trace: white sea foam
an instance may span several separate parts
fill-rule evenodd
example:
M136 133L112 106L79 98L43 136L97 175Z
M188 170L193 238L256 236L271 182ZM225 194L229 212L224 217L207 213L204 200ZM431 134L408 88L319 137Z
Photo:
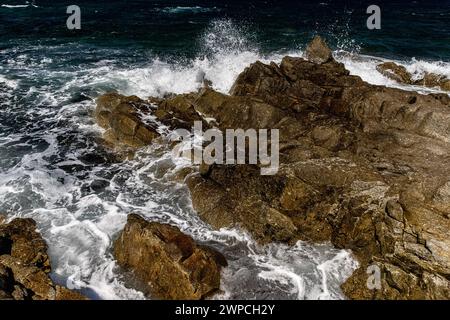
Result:
M450 80L450 63L441 61L430 61L418 60L414 58L408 61L392 60L385 59L371 56L339 51L335 53L336 59L340 62L344 63L345 67L349 70L351 74L359 76L366 82L377 85L383 85L389 87L399 88L404 90L415 91L425 94L435 92L445 92L437 88L429 88L420 86L401 84L393 80L386 77L376 70L378 64L388 61L392 61L399 65L403 66L413 75L413 79L419 79L423 76L425 72L432 73L448 77Z
M191 13L199 13L208 12L219 11L219 8L215 7L211 7L191 6L193 7L185 6L178 6L176 7L167 7L157 10L159 11L170 14Z
M2 5L1 6L1 7L10 8L25 8L31 6L27 4L23 5L12 5L4 4Z
M16 89L18 85L19 81L15 80L7 79L5 76L1 75L0 76L0 84L4 84L7 87L11 89Z
M186 93L196 91L203 86L203 80L208 80L212 82L212 87L219 92L228 93L237 77L245 68L256 61L280 63L283 56L303 57L303 51L299 49L267 54L262 54L257 46L243 35L249 30L242 30L229 20L219 20L213 22L208 30L201 38L202 48L197 57L190 61L168 62L158 57L154 58L148 65L124 70L113 70L108 76L111 81L121 82L121 91L127 94L133 94L144 98L148 96L162 96L168 93ZM337 60L343 63L352 74L360 76L363 80L373 84L399 88L423 93L440 92L439 88L430 88L400 84L384 76L375 69L378 64L388 60L380 58L337 50L334 54ZM394 61L404 66L412 73L415 78L422 76L424 72L430 72L450 77L450 63L441 61L432 62L413 59L409 61Z
M10 9L17 8L22 8L33 7L37 8L39 6L35 5L34 0L31 4L29 1L26 1L26 4L16 5L6 4L2 4L1 7L10 8Z

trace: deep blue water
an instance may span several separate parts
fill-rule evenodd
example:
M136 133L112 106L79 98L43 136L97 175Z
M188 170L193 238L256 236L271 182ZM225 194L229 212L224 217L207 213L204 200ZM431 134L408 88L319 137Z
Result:
M448 61L450 57L450 1L341 1L322 0L316 1L242 1L186 0L171 1L163 0L95 1L77 0L63 1L29 0L39 7L17 8L0 7L0 47L7 47L22 43L60 44L74 41L89 44L93 49L97 47L120 48L141 48L159 54L191 55L197 51L199 36L213 19L224 18L231 19L241 26L248 28L248 32L262 50L270 51L303 46L314 33L319 33L327 37L333 46L348 49L360 48L362 53L388 57L414 57ZM68 31L65 24L67 16L64 9L71 4L78 4L82 12L82 31ZM382 11L382 30L367 30L366 25L366 8L371 4L378 4ZM1 0L2 4L24 4L25 0Z

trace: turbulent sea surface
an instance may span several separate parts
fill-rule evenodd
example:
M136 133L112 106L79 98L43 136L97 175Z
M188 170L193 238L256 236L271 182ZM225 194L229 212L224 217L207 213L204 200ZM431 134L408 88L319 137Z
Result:
M111 254L112 241L125 224L127 213L134 212L151 219L176 225L199 241L214 246L226 255L230 266L223 271L222 292L217 298L242 299L344 299L339 287L358 265L349 251L335 249L329 244L313 245L301 242L291 247L278 244L259 246L244 231L236 229L213 230L199 219L192 208L187 188L170 178L189 163L172 156L164 147L150 146L139 151L135 159L119 163L111 151L102 146L100 139L102 131L94 122L92 116L96 97L113 89L123 94L144 97L195 91L201 86L199 80L204 74L216 90L226 93L239 73L255 60L279 62L284 55L301 56L308 40L315 34L324 35L334 49L335 57L353 73L372 83L425 92L438 90L401 86L379 74L374 68L380 61L392 60L404 65L417 77L426 71L450 76L450 5L448 1L406 2L392 1L382 5L382 30L370 31L365 27L367 2L361 1L286 2L260 1L76 1L82 11L82 30L68 32L66 25L68 1L8 1L0 1L0 212L8 213L8 217L33 217L48 243L53 267L52 277L56 282L75 288L93 299L144 299L143 293L128 287Z

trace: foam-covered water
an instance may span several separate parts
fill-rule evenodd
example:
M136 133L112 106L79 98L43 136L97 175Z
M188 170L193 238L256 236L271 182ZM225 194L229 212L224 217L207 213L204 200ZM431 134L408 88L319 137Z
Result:
M215 298L242 299L344 299L339 287L358 265L348 251L335 249L329 244L311 244L300 242L293 246L274 244L263 246L257 245L245 231L236 229L213 230L199 219L192 208L188 189L175 179L177 172L190 164L175 157L165 146L153 145L139 151L134 159L122 162L100 142L102 130L93 122L92 115L96 96L114 89L125 95L160 96L170 92L181 93L198 90L205 78L211 81L215 89L227 93L239 73L255 60L280 62L284 55L302 56L302 51L296 48L263 55L256 43L230 20L215 20L199 38L200 46L194 59L168 59L149 52L147 56L141 52L134 53L127 50L100 48L93 51L90 47L75 42L62 45L21 45L0 51L4 61L0 66L0 211L8 212L8 217L33 217L38 223L39 229L48 243L53 269L52 276L57 282L79 290L91 298L106 299L144 299L143 293L127 287L111 253L112 242L124 225L128 213L135 212L152 220L174 224L200 242L216 247L227 256L230 265L223 270L222 293ZM372 83L399 86L375 71L379 58L336 52L337 57L355 74ZM449 74L449 64L440 62L415 61L405 62L409 70L419 73L425 70Z

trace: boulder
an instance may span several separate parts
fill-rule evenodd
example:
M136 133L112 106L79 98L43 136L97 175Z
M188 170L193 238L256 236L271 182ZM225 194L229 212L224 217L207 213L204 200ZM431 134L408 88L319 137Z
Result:
M315 36L311 42L308 45L305 52L305 57L310 61L315 63L320 64L328 62L333 59L331 50L323 39L319 36Z
M119 265L128 270L132 270L138 279L145 283L148 295L156 299L192 300L202 299L212 294L220 288L220 273L221 267L226 265L226 260L220 253L211 248L196 244L192 238L184 234L176 227L155 222L150 222L135 214L130 214L126 225L114 244L114 255Z
M0 225L0 255L8 255L17 259L22 263L32 265L40 269L46 273L49 273L51 269L50 262L47 252L47 245L40 235L36 230L36 223L31 219L15 219L8 224Z
M8 224L0 225L0 299L21 300L83 300L87 298L78 293L54 284L49 276L51 270L49 258L47 254L47 245L40 235L36 230L36 223L31 219L14 219Z
M145 121L142 117L151 110L151 105L135 96L126 97L115 93L108 93L97 98L97 106L95 112L95 116L98 124L107 130L104 134L105 140L115 146L124 146L136 148L148 145L160 134L157 131L158 125L152 120Z
M412 82L412 76L407 70L404 66L398 65L393 62L385 62L378 65L377 65L376 69L385 76L400 83L407 84L411 84Z

